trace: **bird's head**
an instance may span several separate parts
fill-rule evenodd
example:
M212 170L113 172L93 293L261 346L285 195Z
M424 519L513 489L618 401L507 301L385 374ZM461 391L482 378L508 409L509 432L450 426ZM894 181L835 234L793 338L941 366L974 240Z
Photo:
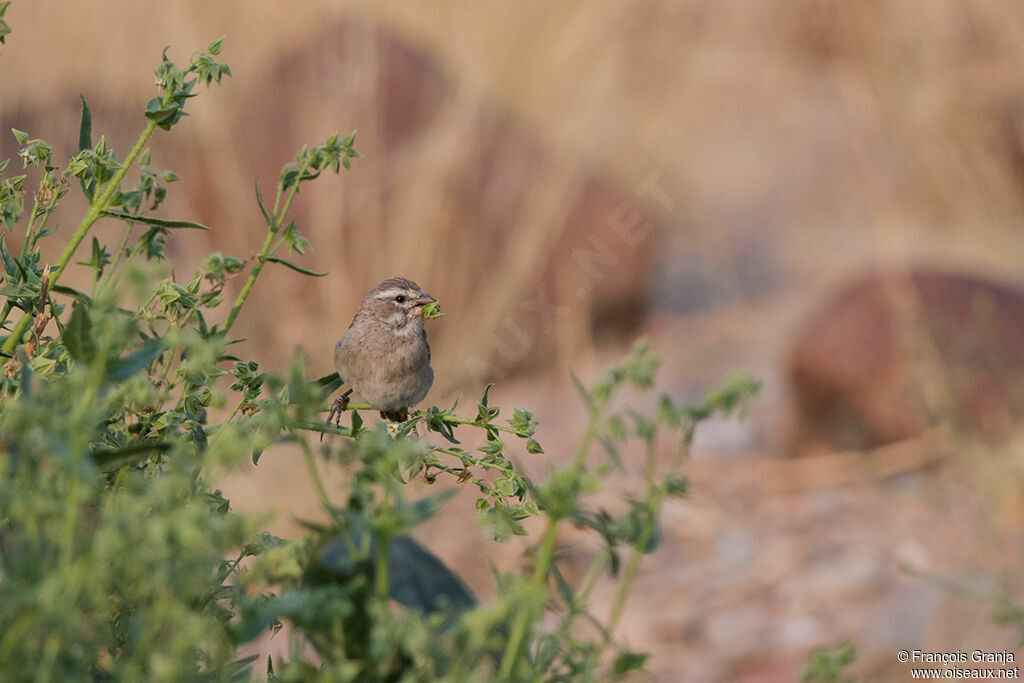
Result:
M365 314L397 331L407 330L409 323L422 321L424 307L428 304L436 302L435 298L426 293L413 281L400 277L395 277L384 281L375 287L364 299L359 314Z

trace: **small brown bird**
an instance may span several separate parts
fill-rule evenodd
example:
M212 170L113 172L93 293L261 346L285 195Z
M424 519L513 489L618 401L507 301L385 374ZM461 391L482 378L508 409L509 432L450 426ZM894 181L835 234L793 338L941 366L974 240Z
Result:
M367 294L348 329L335 346L334 363L343 382L350 388L334 402L326 423L336 418L338 423L353 391L380 413L382 419L392 422L406 421L408 410L424 399L433 382L433 373L430 363L431 357L423 322L424 305L437 302L414 282L403 277L394 277L384 281Z

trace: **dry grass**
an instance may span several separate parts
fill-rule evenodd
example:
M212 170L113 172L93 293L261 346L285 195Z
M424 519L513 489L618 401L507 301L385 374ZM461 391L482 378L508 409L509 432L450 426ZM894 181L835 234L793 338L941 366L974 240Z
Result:
M57 142L58 157L72 152L78 92L93 102L97 129L124 148L143 122L137 112L154 88L149 70L166 43L176 58L224 33L234 79L197 103L184 126L153 144L156 165L164 158L199 192L180 187L168 210L213 223L207 242L173 254L182 273L210 248L244 256L258 246L259 228L251 187L255 176L266 189L292 150L332 132L358 128L365 159L341 179L326 179L299 198L301 226L317 248L304 262L332 276L315 282L286 271L268 271L236 329L249 338L248 353L277 369L298 345L310 352L311 374L330 370L329 352L365 290L388 275L407 274L440 299L449 315L430 329L440 386L431 401L458 387L474 356L492 361L511 321L525 320L535 354L560 343L560 364L589 367L579 342L590 340L589 309L608 292L588 281L586 299L573 298L579 276L568 253L587 244L588 230L573 233L564 227L589 177L654 217L660 229L619 268L640 274L650 289L640 292L656 310L693 319L663 336L657 352L675 357L669 387L683 393L706 383L710 366L748 365L769 373L779 365L800 312L864 263L933 263L1020 279L1024 199L1024 5L1008 1L892 0L710 2L465 2L291 3L179 0L156 18L152 5L128 0L16 0L6 15L14 30L0 53L0 124L24 128ZM378 134L387 127L379 102L385 35L395 35L434 61L442 102L410 144L389 148ZM482 117L507 122L523 141L488 182L474 185L475 165L488 151L473 132ZM547 336L521 308L543 282L558 303L572 307ZM283 510L303 495L281 463L262 473ZM876 454L880 471L890 474L926 461L910 446ZM770 464L779 488L817 475L814 464ZM870 469L842 457L816 461L835 469L837 482L861 481ZM348 41L330 28L352 17L387 30ZM673 204L671 209L632 191L654 171ZM244 497L246 482L236 481L243 508L266 507L262 493ZM565 432L555 400L546 429ZM699 464L701 475L714 480L717 463ZM11 156L13 143L4 135L0 152Z

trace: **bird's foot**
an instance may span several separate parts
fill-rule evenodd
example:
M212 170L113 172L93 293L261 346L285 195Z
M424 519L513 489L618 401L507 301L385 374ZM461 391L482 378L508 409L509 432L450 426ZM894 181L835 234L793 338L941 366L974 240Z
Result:
M352 392L351 388L333 401L331 408L325 423L325 427L330 427L333 421L335 425L340 428L341 415L345 410L350 401L349 397ZM323 440L324 433L321 432L321 443Z

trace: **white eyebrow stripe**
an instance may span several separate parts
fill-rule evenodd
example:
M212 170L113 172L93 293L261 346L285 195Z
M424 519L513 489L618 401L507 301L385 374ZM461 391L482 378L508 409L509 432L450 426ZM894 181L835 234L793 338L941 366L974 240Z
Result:
M374 299L381 299L388 298L399 295L399 294L403 294L406 290L397 288L393 288L384 291L375 295Z

